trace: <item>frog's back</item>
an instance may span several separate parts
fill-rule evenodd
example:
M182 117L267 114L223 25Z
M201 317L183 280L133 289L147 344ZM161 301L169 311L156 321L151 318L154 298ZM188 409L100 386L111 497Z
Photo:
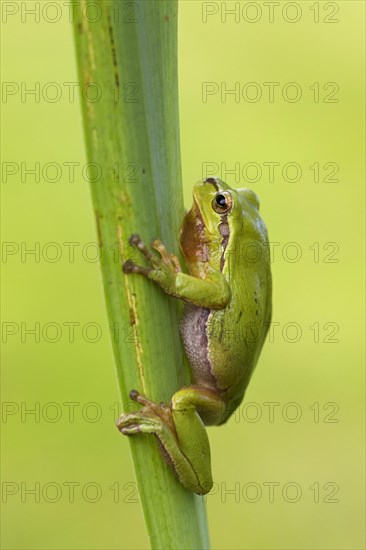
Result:
M228 406L223 422L227 420L241 402L257 362L270 325L272 312L271 293L272 284L270 271L269 267L263 272L259 272L252 276L246 273L246 283L241 289L234 286L231 302L227 307L224 315L219 311L212 311L208 324L209 330L214 334L210 346L210 360L220 371L220 386L224 391L223 396Z
M212 313L212 324L220 326L217 336L212 342L211 358L214 364L221 364L221 383L226 389L225 399L228 404L228 410L227 419L241 402L260 354L270 325L272 312L272 281L270 265L270 255L267 229L262 219L258 217L248 235L241 236L235 252L226 256L222 271L225 277L230 279L232 295L224 315L218 311ZM220 341L225 340L225 346L220 345ZM221 338L221 333L225 333L225 338Z

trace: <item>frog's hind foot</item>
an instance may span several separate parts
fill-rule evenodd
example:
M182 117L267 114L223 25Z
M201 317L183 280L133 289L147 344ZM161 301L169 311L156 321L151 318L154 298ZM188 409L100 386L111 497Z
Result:
M116 424L120 432L125 435L132 435L138 433L151 433L157 435L162 431L163 425L162 420L153 413L143 409L135 413L122 414Z
M154 433L161 431L162 425L165 424L171 431L174 435L176 433L173 419L171 409L162 402L157 404L135 390L130 391L130 398L134 401L142 405L142 410L132 413L122 414L117 422L117 426L121 433L127 435L141 432Z

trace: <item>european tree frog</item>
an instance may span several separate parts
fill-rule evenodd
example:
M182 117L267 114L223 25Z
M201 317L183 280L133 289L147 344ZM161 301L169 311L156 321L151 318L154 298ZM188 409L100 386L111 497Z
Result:
M271 318L271 276L268 237L266 227L259 213L259 203L256 194L248 189L234 189L217 178L208 178L194 186L192 209L185 215L180 234L180 245L190 274L183 273L177 257L167 252L161 241L153 240L152 247L158 254L151 252L143 243L138 235L133 235L130 240L147 259L151 267L140 267L129 260L123 264L123 273L138 273L154 281L168 294L182 300L186 303L180 326L181 335L191 369L191 385L182 388L173 395L170 405L156 404L134 390L130 394L132 399L143 406L138 412L122 415L116 424L123 434L130 435L142 432L154 434L159 441L163 456L182 484L195 493L204 494L210 491L212 483L209 443L205 425L219 425L225 422L241 402L262 348Z

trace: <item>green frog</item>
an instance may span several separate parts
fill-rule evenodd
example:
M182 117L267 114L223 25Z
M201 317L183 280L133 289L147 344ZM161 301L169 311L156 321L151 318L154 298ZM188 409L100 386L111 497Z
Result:
M176 256L167 252L162 242L157 239L152 242L153 253L143 242L137 234L131 236L130 241L147 259L150 267L142 267L129 260L123 264L124 274L140 274L155 282L166 293L185 302L184 312L180 325L180 331L191 372L191 384L182 388L173 395L169 405L155 403L135 390L130 393L130 398L143 406L138 412L123 414L116 424L123 435L150 433L157 437L164 458L182 484L189 490L201 495L209 492L213 485L209 442L205 426L224 424L240 404L261 351L271 321L271 299L272 289L268 235L266 227L259 213L259 201L257 195L249 189L234 189L219 179L210 177L196 184L193 189L193 205L184 218L180 233L180 245L189 273L184 273Z

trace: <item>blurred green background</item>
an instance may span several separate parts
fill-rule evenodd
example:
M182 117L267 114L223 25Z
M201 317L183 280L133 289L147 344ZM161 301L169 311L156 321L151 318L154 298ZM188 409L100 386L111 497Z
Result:
M181 2L179 20L180 121L185 201L189 207L192 184L205 175L218 175L234 186L249 186L257 192L273 246L274 310L272 331L247 394L246 403L224 427L210 429L215 487L206 500L212 548L283 549L364 549L364 325L363 320L364 170L364 3L359 1L319 2ZM52 5L42 14L46 2L2 2L3 135L8 137L2 145L3 300L2 435L2 549L124 549L148 547L127 440L119 435L114 425L120 407L99 268L95 258L96 235L85 168L86 162L78 92L69 93L77 79L72 30L67 5L62 1L59 21ZM51 82L59 84L61 96L54 102ZM24 8L41 10L38 22ZM40 177L25 172L39 163ZM225 88L241 93L225 95Z

